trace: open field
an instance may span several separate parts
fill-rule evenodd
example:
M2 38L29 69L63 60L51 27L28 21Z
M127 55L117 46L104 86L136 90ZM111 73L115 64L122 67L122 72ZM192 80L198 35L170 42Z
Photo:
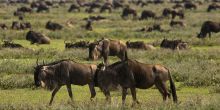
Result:
M34 31L43 33L51 38L52 40L50 45L31 45L30 42L25 40L26 33L30 30L24 30L20 31L11 29L5 30L0 30L0 39L11 39L15 42L23 45L26 49L10 49L0 48L0 109L57 109L65 110L66 109L119 109L157 109L162 110L173 109L202 109L206 110L211 109L220 109L220 33L213 33L211 38L207 38L203 40L197 38L196 36L200 29L203 22L209 20L220 22L220 10L214 11L207 13L206 10L210 3L206 3L199 5L197 10L185 10L185 17L186 27L177 27L173 28L169 26L170 19L155 20L151 19L142 21L129 19L124 21L120 16L122 9L113 10L113 13L110 14L106 12L101 14L96 10L97 12L90 14L84 12L84 8L79 12L67 13L70 4L56 8L51 8L50 12L25 14L24 21L31 22ZM72 85L72 89L74 98L74 102L70 102L65 86L55 96L54 102L52 106L48 106L51 93L41 88L34 88L33 72L36 65L36 59L39 59L41 64L44 59L46 63L53 61L63 59L71 59L77 62L86 63L92 63L97 64L103 61L102 59L95 61L88 61L88 49L65 49L64 40L78 41L83 40L93 41L103 37L113 39L119 39L125 42L129 40L134 41L143 41L156 46L156 50L147 51L141 50L128 50L128 55L130 59L134 59L144 63L157 64L162 64L169 68L176 83L177 87L177 95L179 99L179 104L173 104L171 100L163 103L161 95L155 87L145 90L138 89L137 96L142 104L131 107L132 98L129 93L124 107L121 106L121 90L112 91L112 104L106 103L103 93L96 87L97 95L93 102L89 100L90 94L88 86L78 86ZM0 4L0 23L6 23L7 26L11 26L12 21L18 21L18 18L13 16L13 12L20 6L30 6L26 4L18 4L6 6L5 4ZM189 43L190 49L179 51L174 51L166 49L161 49L159 46L163 38L172 39L181 39ZM87 23L82 19L90 15L101 15L107 17L107 20L99 21L93 23L94 31L88 31L80 27ZM171 7L175 4L166 3L157 5L151 4L142 8L134 5L130 5L137 9L139 17L142 10L149 9L157 13L157 17L161 15L162 11L165 7ZM162 28L171 31L162 33L157 31L149 32L137 32L136 30L143 28L145 26L151 26L156 23L161 24ZM50 31L45 29L45 23L50 20L59 23L64 26L64 29L59 31ZM66 20L72 19L74 23L73 27L66 26ZM119 60L117 57L110 57L110 64Z

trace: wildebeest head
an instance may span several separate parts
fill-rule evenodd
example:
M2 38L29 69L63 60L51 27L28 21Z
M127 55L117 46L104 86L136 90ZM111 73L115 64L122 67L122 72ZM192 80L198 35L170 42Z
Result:
M207 36L203 33L201 32L197 34L197 37L200 38L205 38Z
M47 89L49 90L53 90L55 86L55 82L53 77L55 72L55 69L51 66L37 65L39 66L35 67L34 77L35 83L35 84L37 87L42 86L42 87Z
M89 59L96 60L100 57L100 53L101 49L99 43L95 42L93 44L92 42L89 46Z

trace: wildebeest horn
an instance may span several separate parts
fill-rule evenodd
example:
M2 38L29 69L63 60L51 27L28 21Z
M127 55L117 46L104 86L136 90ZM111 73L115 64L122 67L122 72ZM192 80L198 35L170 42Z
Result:
M38 65L38 57L36 61L37 67Z

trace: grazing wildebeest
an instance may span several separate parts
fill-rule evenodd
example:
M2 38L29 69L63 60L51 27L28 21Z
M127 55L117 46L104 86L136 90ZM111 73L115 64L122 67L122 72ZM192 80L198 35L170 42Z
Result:
M141 49L148 50L153 50L156 48L154 46L146 44L142 41L138 41L132 42L128 41L126 42L127 48Z
M68 12L73 12L71 11L78 10L76 11L80 12L80 7L75 4L72 4L68 10Z
M23 22L13 21L12 24L11 28L13 29L20 30L30 29L31 27L31 26L30 22L25 22L21 23Z
M182 27L186 27L186 24L182 21L177 21L171 20L170 25L171 27L175 27L174 26L178 25Z
M129 7L125 7L127 8L124 8L121 16L124 20L126 16L127 17L129 15L133 15L133 18L136 18L137 17L137 13L135 9Z
M53 31L60 30L64 27L63 26L59 24L54 22L48 21L46 24L45 28Z
M74 42L70 43L69 43L65 41L64 44L65 42L65 48L88 48L89 46L89 41L81 41L73 43Z
M173 9L182 8L183 10L184 6L182 4L178 3L177 3L172 7Z
M160 45L161 48L168 48L173 50L178 49L176 50L180 49L181 50L182 49L186 49L188 44L187 43L182 41L183 40L171 40L163 39L163 40ZM184 47L184 45L186 45L185 48Z
M16 11L12 14L15 16L24 16L24 13L20 11Z
M4 48L23 48L23 46L19 44L17 44L12 41L7 40L3 40L4 45L3 43L2 46Z
M91 31L93 30L92 26L92 22L94 22L90 19L88 19L87 22L86 26L85 24L85 29Z
M104 63L107 64L108 64L108 56L116 56L120 58L122 60L124 60L127 55L127 48L126 44L121 41L117 40L103 39L102 40L92 43L90 43L89 48L89 59L96 60L100 57L103 57L104 59ZM99 55L101 56L98 56Z
M147 89L153 86L154 85L156 86L163 97L163 99L165 102L168 96L170 99L170 94L167 89L166 84L166 83L169 79L171 92L172 94L173 100L176 104L177 100L177 97L175 85L170 72L166 67L158 64L147 64L141 63L135 60L126 59L128 60L126 60L117 62L113 64L106 67L106 66L102 64L98 64L96 73L97 77L97 82L100 88L103 92L106 97L107 100L110 100L110 86L115 85L120 85L122 88L122 104L125 104L126 94L127 96L127 89L129 88L131 91L132 96L133 100L133 104L139 103L136 96L136 88L143 89Z
M176 16L179 16L180 19L184 19L185 15L184 17L184 13L183 10L178 10L180 11L175 10L172 10L171 15L172 15L172 19L175 19Z
M43 12L44 11L49 12L49 7L45 4L40 4L37 8L37 13Z
M142 31L147 32L157 31L162 32L169 32L171 30L166 30L162 29L160 25L159 24L155 24L151 27L145 26L147 27L145 27L140 30L140 31L144 32Z
M31 44L37 43L38 44L50 44L50 38L40 33L33 31L29 31L26 35L26 40L28 40L32 43Z
M94 77L96 70L97 66L92 64L85 64L77 63L73 61L69 60L61 60L59 61L53 62L48 64L38 65L38 62L36 68L35 66L34 77L35 84L37 87L41 86L47 89L52 90L51 101L50 99L49 105L51 105L54 97L55 95L61 87L61 86L66 85L69 95L70 98L73 99L71 87L71 84L77 85L81 85L82 86L88 84L89 86L90 91L91 95L91 99L95 97L96 94L95 89Z
M156 14L150 10L143 10L141 14L140 20L151 18L155 18L156 16Z
M210 38L211 36L211 32L216 32L214 33L220 32L220 23L218 22L209 21L205 21L202 25L200 33L196 36L199 38L205 38L207 35L208 33Z
M169 14L170 16L173 10L169 8L164 8L162 14L164 17L169 17Z
M6 24L2 23L0 23L0 28L4 30L7 30L8 28Z
M20 7L22 8L19 8L16 10L24 13L31 13L32 11L32 9L28 7Z
M103 11L108 10L110 14L112 11L112 6L113 8L112 4L108 3L105 3L102 7L101 5L100 12L100 13L105 12Z
M220 9L220 5L219 5L215 3L211 4L208 6L207 12L211 12L209 11Z
M96 2L93 2L89 4L89 9L88 7L85 11L89 13L95 12L94 11L94 9L99 8L102 6L100 3Z
M193 10L197 9L197 5L191 2L187 2L184 4L184 8L187 9L195 9Z
M84 20L88 20L97 21L106 19L107 18L99 15L97 16L90 16L87 18L82 19Z

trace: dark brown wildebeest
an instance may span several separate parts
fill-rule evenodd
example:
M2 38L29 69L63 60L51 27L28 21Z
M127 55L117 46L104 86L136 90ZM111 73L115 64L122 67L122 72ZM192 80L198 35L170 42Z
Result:
M137 17L137 13L135 9L131 8L129 6L125 8L124 8L121 16L124 20L126 16L127 18L129 15L133 15L133 18L136 18Z
M131 91L132 96L133 100L133 104L139 103L136 96L136 88L143 89L147 89L153 86L154 85L156 86L163 97L163 99L165 102L168 96L170 99L170 94L167 89L166 84L166 83L169 79L171 92L172 94L173 100L176 104L177 100L177 97L175 85L170 72L166 67L158 64L147 64L141 63L135 60L132 60L128 59L126 60L117 62L111 65L107 66L107 67L102 64L99 64L97 68L96 74L97 78L97 82L100 88L103 92L106 97L107 100L110 100L110 87L113 85L120 85L122 88L122 104L125 104L125 101L127 93L127 89L130 89Z
M7 30L8 28L6 24L0 23L0 28L4 30Z
M141 14L140 20L151 18L155 18L156 16L156 14L150 10L143 10Z
M37 8L37 13L43 12L44 11L49 12L49 7L45 4L41 3Z
M128 41L126 42L127 48L141 49L148 50L153 50L156 48L154 46L146 44L142 41L138 41L132 42Z
M187 43L182 41L183 40L171 40L163 39L163 40L160 45L161 48L168 48L174 50L178 49L176 50L181 49L179 50L183 49L187 49L187 45L189 45Z
M220 23L218 22L209 21L205 21L202 25L200 33L196 36L199 38L205 38L207 35L208 33L210 38L211 36L211 32L216 32L214 33L220 32Z
M39 7L40 3L35 1L31 3L31 8L35 8Z
M126 44L121 41L117 40L103 39L102 40L92 43L90 43L89 48L89 59L96 60L100 57L103 57L104 59L104 63L107 64L108 64L108 56L116 56L120 58L122 60L124 60L127 55L127 48ZM100 55L100 56L97 55L101 54Z
M172 15L172 19L175 19L176 16L179 16L180 19L184 19L185 15L184 17L184 13L183 10L178 10L180 11L175 10L172 10L171 15Z
M30 22L25 22L21 23L23 22L13 21L12 24L11 28L13 29L20 30L31 29L32 26L31 26Z
M174 26L178 25L182 27L186 27L186 24L182 21L177 21L171 20L170 25L171 27L175 27Z
M90 43L88 42L90 41L81 41L73 43L74 42L70 43L69 43L65 41L64 44L65 42L65 48L88 48Z
M100 13L105 12L103 11L108 10L109 13L113 12L112 11L112 6L113 8L112 4L108 3L105 3L102 7L101 5L100 12Z
M145 32L159 31L160 32L169 32L171 30L166 30L162 29L160 25L159 24L155 24L151 27L147 27L147 26L141 29L140 31Z
M184 4L184 8L187 9L195 9L193 10L197 9L197 5L191 2L187 2Z
M183 9L185 7L181 4L179 3L177 3L171 8L175 9L179 8Z
M24 16L24 13L19 11L16 11L12 14L15 16Z
M162 14L164 17L169 17L169 14L170 16L173 10L169 8L164 8Z
M107 18L99 15L97 16L89 16L88 18L84 18L83 20L87 20L98 21L106 19Z
M37 43L38 44L50 44L50 38L40 33L32 31L29 31L26 35L26 40L28 40L32 43L31 44Z
M125 7L124 6L123 3L119 2L121 1L113 0L113 5L114 9L121 8Z
M89 86L90 91L91 95L91 99L95 97L96 96L94 78L97 67L96 65L90 64L85 64L77 63L73 61L69 60L61 60L59 61L53 62L48 64L38 65L38 62L36 68L35 66L34 77L35 84L37 87L41 86L47 89L52 90L52 93L51 98L49 104L50 106L52 103L53 99L55 95L63 85L66 85L69 95L72 101L73 99L71 87L71 84L78 85L82 86L88 84Z
M56 31L56 30L60 30L64 27L63 26L59 24L54 22L48 21L46 24L45 28L49 30Z
M72 4L68 10L68 12L73 12L71 11L78 10L76 11L80 12L80 7L75 4Z
M3 40L4 45L3 43L2 46L4 48L23 48L23 46L19 44L17 44L12 41L7 40Z
M28 7L22 7L20 8L19 8L16 10L24 13L32 13L32 9Z
M87 22L86 26L85 24L85 29L91 31L93 30L92 26L92 22L94 22L90 19L88 19Z
M220 9L220 5L219 5L215 3L211 4L208 6L207 12L211 12L209 11Z
M89 9L88 7L85 11L89 13L95 12L94 11L94 9L99 8L102 6L100 3L96 2L93 2L89 4Z

